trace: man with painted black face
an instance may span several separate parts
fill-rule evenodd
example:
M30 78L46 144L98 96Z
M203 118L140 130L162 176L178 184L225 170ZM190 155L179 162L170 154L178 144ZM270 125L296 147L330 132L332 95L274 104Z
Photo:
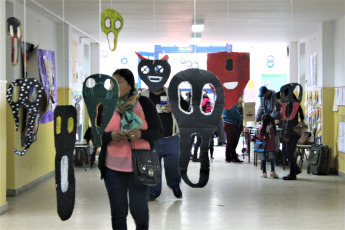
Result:
M180 198L182 197L182 192L179 185L181 181L181 177L179 173L179 166L180 144L179 129L176 120L171 112L171 108L169 103L168 92L168 88L165 87L155 91L153 90L146 90L141 94L150 98L156 106L157 111L161 119L164 131L164 137L154 142L154 147L158 155L160 163L163 157L164 163L164 168L167 184L173 191L175 197ZM149 192L149 201L153 201L160 196L162 188L162 182L161 182L155 186L150 187ZM180 101L180 105L183 110L188 111L189 105L181 96Z
M256 122L260 122L263 114L270 114L274 111L274 107L277 101L276 96L276 92L273 90L268 90L266 86L262 86L259 90L259 94L258 97L260 97L260 105L257 112L256 117Z

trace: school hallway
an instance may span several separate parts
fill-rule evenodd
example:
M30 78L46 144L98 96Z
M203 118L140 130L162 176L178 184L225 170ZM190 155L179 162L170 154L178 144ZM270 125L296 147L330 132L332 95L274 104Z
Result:
M261 178L260 163L255 168L252 157L250 164L246 156L244 163L224 163L224 156L225 147L215 147L214 160L210 164L210 176L208 184L203 188L192 188L181 182L181 189L184 197L180 199L175 198L172 191L167 187L163 175L163 188L161 196L156 200L149 203L150 215L150 229L198 230L205 229L217 230L230 229L345 229L345 178L333 175L323 176L309 175L306 171L306 166L304 162L302 172L296 181L282 181L282 177L288 174L289 169L275 168L280 179ZM55 178L51 177L34 187L15 197L8 197L8 211L0 215L0 229L111 229L110 209L105 187L97 167L85 171L83 167L75 167L76 183L76 198L74 210L70 219L66 221L61 221L56 210ZM198 180L199 163L189 162L188 174L194 183ZM129 213L128 218L128 229L136 229L133 220ZM267 170L271 170L268 163ZM240 142L239 147L243 147Z

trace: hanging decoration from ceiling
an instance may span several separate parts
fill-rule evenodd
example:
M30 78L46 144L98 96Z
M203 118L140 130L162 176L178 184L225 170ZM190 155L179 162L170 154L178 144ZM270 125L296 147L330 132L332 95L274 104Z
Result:
M104 74L94 74L85 79L83 86L83 97L90 117L92 134L95 146L97 147L101 147L101 137L103 132L107 126L114 112L116 106L119 99L119 89L117 81L114 78Z
M20 151L16 149L13 151L19 155L24 155L28 150L31 144L35 141L39 123L39 109L42 99L43 87L41 83L39 83L37 79L29 78L24 79L18 79L11 83L8 88L7 93L7 100L12 109L12 113L14 117L16 129L18 132L19 122L20 122L19 115L19 110L22 105L24 109L24 114L26 113L24 124L24 128L22 132L22 147L25 147L24 150ZM19 89L18 95L12 95L15 93L13 91L15 87ZM13 98L14 96L18 97L18 100L14 101Z
M209 177L209 168L208 147L209 141L215 130L219 124L224 105L224 93L220 82L214 74L206 70L194 69L187 69L176 74L172 79L169 86L169 96L172 112L178 124L180 132L180 159L179 166L182 179L191 187L203 187L207 184ZM200 134L202 141L200 151L200 160L201 164L199 181L196 183L191 182L187 174L188 165L190 160L190 136L195 133ZM204 113L201 109L203 90L203 86L211 84L215 91L216 97L214 104L214 110L210 113ZM183 82L188 82L191 86L192 97L191 100L191 112L186 112L180 108L179 97L180 97L179 86Z
M12 37L11 38L11 60L12 66L16 66L18 62L19 51L19 47L20 41L22 37L22 29L20 20L14 17L9 17L7 20L7 28L8 36Z
M57 204L57 211L60 218L64 221L70 218L73 212L75 201L75 178L74 173L73 162L74 156L73 156L75 144L76 136L76 111L75 107L70 105L64 106L56 106L54 113L54 124L55 146L56 151L55 162L55 178L56 182Z
M44 108L41 109L42 114L40 119L40 123L44 123L49 122L54 120L54 108L58 105L57 96L56 70L55 63L55 55L54 51L51 51L39 49L37 57L38 59L39 75L44 88L43 100Z
M28 69L27 64L29 60L32 56L32 54L35 48L38 48L34 46L34 44L22 41L21 42L21 50L22 64L22 68L23 78L28 78Z
M138 67L138 73L140 77L148 87L150 90L157 91L163 88L169 77L171 72L171 68L169 63L168 62L169 57L170 56L166 55L162 58L158 60L151 60L144 57L138 53L136 51L136 53L141 61L139 62Z
M106 34L110 50L115 52L117 45L118 36L124 25L124 21L123 18L120 13L119 13L113 9L108 8L103 11L101 15L101 25L102 31Z
M284 120L289 121L287 120L292 120L296 115L298 111L303 95L303 88L300 84L296 83L291 83L284 85L280 88L280 92L282 96L281 98L282 104L282 116ZM295 95L294 96L294 91L296 87L299 87L299 96L297 99Z
M224 108L228 110L232 108L237 103L239 99L242 95L245 88L250 78L250 58L249 53L223 52L217 53L208 53L207 58L207 69L216 75L219 79L222 85L224 91L225 97L225 104Z

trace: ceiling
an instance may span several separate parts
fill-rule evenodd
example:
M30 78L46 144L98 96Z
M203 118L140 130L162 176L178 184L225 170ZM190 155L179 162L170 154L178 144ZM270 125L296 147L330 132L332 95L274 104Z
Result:
M112 8L119 12L124 19L124 26L119 35L119 42L140 43L169 44L189 43L191 39L191 27L194 15L198 18L204 18L205 29L202 33L202 43L209 44L223 44L227 42L278 42L297 41L315 32L323 21L331 21L344 17L344 11L345 0L224 0L123 0L119 1L114 0L29 0L26 5L38 11L48 11L57 16L54 20L59 21L63 19L97 41L106 42L106 37L101 30L100 23L100 13L107 8Z

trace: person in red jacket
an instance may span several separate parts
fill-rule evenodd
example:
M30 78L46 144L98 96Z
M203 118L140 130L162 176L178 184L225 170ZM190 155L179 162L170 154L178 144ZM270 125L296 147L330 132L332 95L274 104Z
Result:
M267 178L266 165L266 155L267 155L271 165L271 171L270 176L274 178L278 178L278 176L275 172L275 152L274 154L275 148L275 141L276 129L273 118L268 114L264 114L261 119L262 123L260 127L260 129L258 138L261 142L262 141L266 142L265 150L263 154L261 154L261 166L263 173L261 176L263 178Z

